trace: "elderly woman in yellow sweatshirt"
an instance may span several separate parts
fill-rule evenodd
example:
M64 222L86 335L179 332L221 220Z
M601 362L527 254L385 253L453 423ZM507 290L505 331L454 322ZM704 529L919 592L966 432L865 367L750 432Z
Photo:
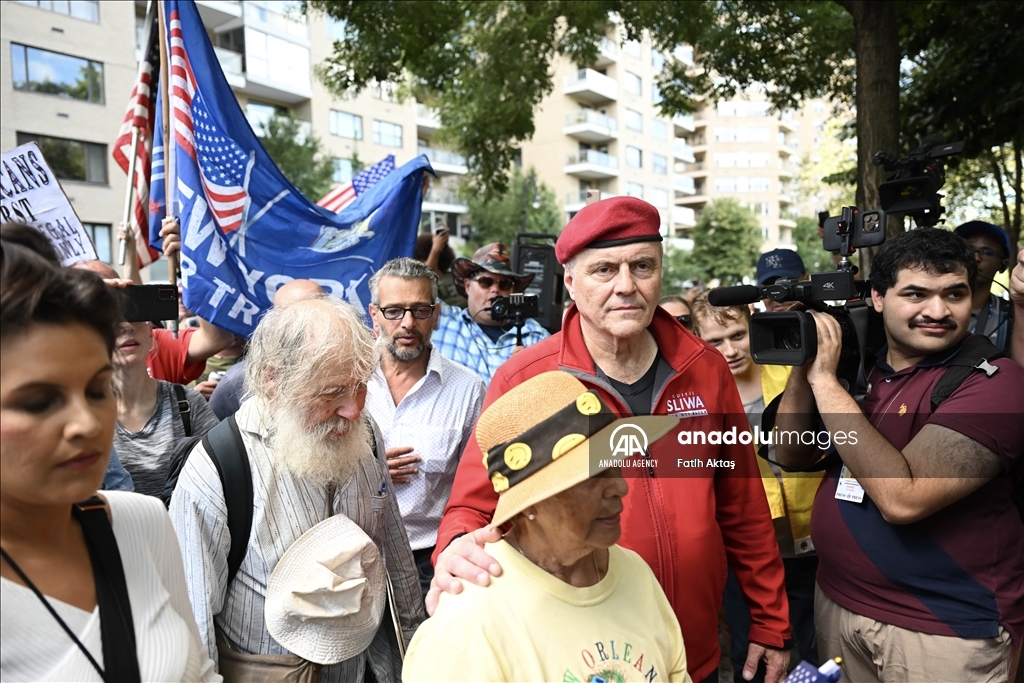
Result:
M485 456L489 477L500 497L491 525L510 529L486 551L502 565L503 573L486 588L467 583L461 594L443 594L434 616L422 624L410 646L403 669L403 681L593 681L690 681L679 623L652 571L638 555L615 544L621 535L620 514L628 486L609 447L616 430L642 431L649 444L670 431L677 419L663 416L642 416L618 420L592 391L566 372L549 372L534 377L498 399L480 417L474 434Z

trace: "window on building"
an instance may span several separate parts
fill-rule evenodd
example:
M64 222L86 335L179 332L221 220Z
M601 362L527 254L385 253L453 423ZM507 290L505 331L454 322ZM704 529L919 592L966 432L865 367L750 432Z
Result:
M373 134L375 143L383 146L394 147L402 147L402 126L397 124L376 120L373 121Z
M659 208L668 208L669 204L669 198L667 190L659 188L650 188L650 203Z
M770 190L770 179L765 177L751 177L749 180L749 191L754 192L766 192Z
M643 131L643 118L641 113L627 108L625 118L626 127L632 130L639 131Z
M714 181L714 188L716 192L736 192L737 185L736 178L716 178Z
M825 103L820 101L816 101L813 105L813 110L815 114L820 114L825 112Z
M362 121L362 117L342 111L330 110L329 129L331 134L345 138L359 140L363 139Z
M625 91L632 94L639 95L642 93L642 81L641 77L631 72L625 72L624 87Z
M661 52L657 50L652 49L651 53L651 57L652 65L656 71L660 71L664 68L665 60L665 55Z
M33 141L38 144L45 158L58 179L101 184L107 184L107 146L102 144L17 132L17 144L21 145Z
M770 208L768 203L762 202L754 202L749 204L749 208L752 215L757 216L770 216Z
M668 127L666 122L656 119L652 119L651 130L652 135L655 139L664 140L668 140Z
M332 178L333 182L338 183L345 183L351 181L353 174L353 167L351 159L337 158L333 158L333 162L334 170Z
M667 172L667 157L659 154L652 154L652 168L654 173L665 175Z
M642 168L642 151L638 148L630 146L626 146L626 162L629 167Z
M257 135L262 136L266 127L275 114L287 115L287 109L286 108L253 100L249 100L245 106L246 117L254 131Z
M310 54L309 49L298 44L254 29L246 26L244 30L245 52L245 67L247 76L271 81L294 88L308 88L310 84Z
M627 182L626 187L626 192L627 196L639 198L643 199L643 185L641 184L631 182Z
M96 103L103 104L103 64L98 62L40 49L12 43L11 48L12 76L15 89L55 95Z
M656 83L652 83L651 87L652 97L652 104L659 104L663 101L663 97L661 93L660 88Z
M749 102L749 116L754 117L767 117L769 112L770 106L769 102Z
M371 87L371 91L374 97L375 98L387 102L397 102L396 85L388 82L383 83L374 83Z
M777 134L777 141L779 145L786 145L786 136L785 131L780 130Z
M111 224L83 223L83 226L90 236L95 247L98 259L107 263L113 263Z
M634 57L639 58L642 56L642 49L640 41L631 40L624 43L623 48L624 52Z
M146 30L147 28L145 11L141 8L137 6L136 8L135 21L135 49L140 51L138 57L142 58L141 51L144 47L144 42L146 38Z
M96 23L98 22L99 4L98 0L17 0L18 4L35 7L61 14Z

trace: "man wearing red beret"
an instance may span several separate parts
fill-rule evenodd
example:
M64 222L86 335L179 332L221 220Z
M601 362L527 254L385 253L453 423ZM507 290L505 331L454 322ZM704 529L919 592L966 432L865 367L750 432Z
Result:
M766 683L778 681L787 669L790 630L782 564L755 457L750 445L680 445L686 432L748 430L742 404L724 357L684 329L674 317L658 307L662 262L660 216L652 205L632 197L616 197L584 207L566 227L556 245L556 257L565 267L564 282L573 299L560 332L512 357L495 374L485 397L484 409L512 387L550 369L568 371L600 394L605 403L620 414L666 414L680 417L679 432L652 444L649 458L658 464L638 474L628 474L631 492L624 500L621 544L639 553L652 568L672 604L682 628L690 672L697 683L716 680L720 652L716 627L729 565L734 570L751 609L750 646L742 677L750 681L761 659L766 663ZM474 437L462 457L437 540L436 573L426 606L432 611L441 592L459 593L462 579L485 585L502 570L484 550L485 543L498 541L501 531L486 528L498 501Z

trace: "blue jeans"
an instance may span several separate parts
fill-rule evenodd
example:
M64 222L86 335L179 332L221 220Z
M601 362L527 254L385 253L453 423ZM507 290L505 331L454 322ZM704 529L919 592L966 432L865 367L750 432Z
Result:
M815 578L818 561L816 554L805 557L783 559L785 574L785 584L790 610L790 619L794 643L802 659L818 667L818 656L815 641L814 612L814 600ZM748 636L751 623L750 611L734 573L730 568L724 595L724 604L731 641L731 657L735 683L746 683L742 677L749 646ZM765 667L762 661L753 680L756 683L764 683Z

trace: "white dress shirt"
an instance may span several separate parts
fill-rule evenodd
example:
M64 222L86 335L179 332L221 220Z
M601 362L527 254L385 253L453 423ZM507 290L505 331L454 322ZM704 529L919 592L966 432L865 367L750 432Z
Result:
M380 429L386 448L407 446L416 449L410 454L420 456L419 470L408 482L395 484L396 494L411 546L415 551L435 546L440 521L451 491L459 460L479 415L486 387L476 373L432 350L425 373L396 407L382 369L378 367L368 384L366 406Z
M185 563L186 584L200 633L214 661L218 661L215 624L236 651L249 654L286 654L290 652L269 636L264 617L265 592L271 573L285 551L306 531L327 518L327 488L296 477L276 462L266 443L268 431L255 398L242 403L235 417L248 453L253 482L253 520L249 547L234 581L227 585L227 562L230 546L226 505L218 472L200 442L182 469L169 509ZM425 616L417 572L384 459L382 444L377 438L378 459L369 450L353 476L335 492L333 514L343 514L357 524L377 545L393 581L398 609L407 642ZM382 624L368 649L356 657L322 669L320 682L363 681L367 657L378 682L400 681L401 660L386 636L392 618L386 609Z

